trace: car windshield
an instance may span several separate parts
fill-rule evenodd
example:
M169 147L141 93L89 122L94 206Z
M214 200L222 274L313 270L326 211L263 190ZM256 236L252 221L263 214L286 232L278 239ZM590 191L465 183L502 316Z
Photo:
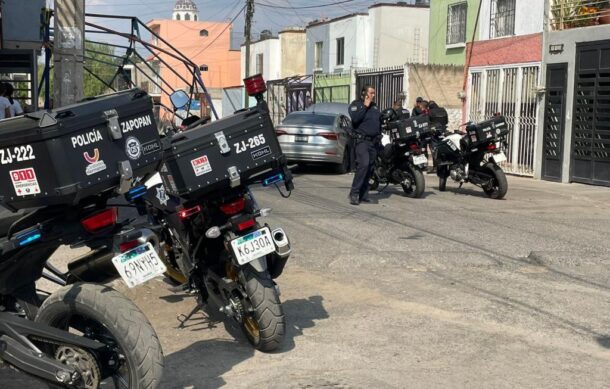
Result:
M335 119L334 115L307 114L295 114L293 115L288 115L281 124L288 125L318 125L333 126Z

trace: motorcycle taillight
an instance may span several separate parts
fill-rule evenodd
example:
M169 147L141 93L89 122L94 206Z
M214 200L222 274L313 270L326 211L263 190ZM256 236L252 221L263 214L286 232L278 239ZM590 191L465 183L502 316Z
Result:
M237 214L241 212L242 212L245 207L245 199L242 197L232 202L220 205L220 209L225 215L230 216Z
M409 148L413 151L418 151L420 150L420 146L416 143L413 143L409 145Z
M81 223L85 230L90 233L95 233L105 229L116 224L118 216L118 212L117 208L109 208L87 217L81 220Z
M496 150L497 147L495 143L491 143L487 146L487 150L491 151Z
M127 242L121 243L119 246L119 250L122 254L123 253L132 249L138 246L139 242L138 239Z

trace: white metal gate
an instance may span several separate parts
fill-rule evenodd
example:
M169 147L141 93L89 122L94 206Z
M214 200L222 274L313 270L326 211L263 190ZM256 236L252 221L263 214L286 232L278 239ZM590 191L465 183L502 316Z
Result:
M539 79L540 65L516 66L512 65L505 67L483 68L471 68L469 72L468 111L468 120L476 122L490 118L494 113L499 112L505 116L511 130L509 134L509 147L507 155L507 161L502 164L503 169L509 173L522 175L533 176L535 156L534 156L537 125L538 100L536 93L536 88Z

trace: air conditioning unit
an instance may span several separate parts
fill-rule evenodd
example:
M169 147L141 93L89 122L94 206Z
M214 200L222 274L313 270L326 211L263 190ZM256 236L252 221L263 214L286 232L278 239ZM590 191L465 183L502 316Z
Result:
M2 49L11 49L34 50L41 48L43 40L43 30L41 27L42 14L45 7L46 0L30 0L26 1L20 0L4 0L2 6Z

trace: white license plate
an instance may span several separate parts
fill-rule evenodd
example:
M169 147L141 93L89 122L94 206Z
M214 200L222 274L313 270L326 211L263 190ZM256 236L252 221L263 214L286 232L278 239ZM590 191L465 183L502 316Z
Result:
M295 142L306 143L308 142L308 138L307 136L303 136L295 135Z
M415 155L417 156L413 156L413 164L416 165L427 164L427 157L423 155Z
M498 153L493 155L493 158L496 163L500 163L507 160L506 156L505 156L504 152L500 152Z
M275 245L272 239L270 230L266 227L230 241L231 245L236 258L239 264L243 265L253 260L271 253L275 251Z
M166 271L166 267L161 260L151 244L149 243L134 248L126 252L116 256L112 260L113 264L129 288L133 287L146 282L162 274Z

